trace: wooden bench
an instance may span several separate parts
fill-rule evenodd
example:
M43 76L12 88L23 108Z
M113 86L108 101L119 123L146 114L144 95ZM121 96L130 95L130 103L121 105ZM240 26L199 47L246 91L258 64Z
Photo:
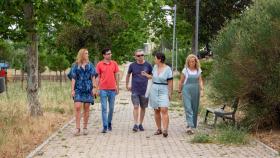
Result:
M216 124L218 116L219 117L223 118L224 122L226 120L224 119L232 120L235 125L236 120L235 119L235 113L236 113L239 102L239 98L235 98L232 102L231 107L231 111L225 111L225 109L227 105L228 104L225 104L221 107L213 109L214 108L206 108L206 113L205 117L204 122L207 123L207 118L209 113L211 113L215 116L214 121L214 127Z

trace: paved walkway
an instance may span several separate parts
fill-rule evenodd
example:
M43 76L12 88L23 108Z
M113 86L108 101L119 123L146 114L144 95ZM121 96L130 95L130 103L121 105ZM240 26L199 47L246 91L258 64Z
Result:
M162 135L158 136L154 136L153 134L156 128L153 117L153 111L148 109L145 117L144 124L145 131L133 133L132 128L133 124L132 109L129 92L125 91L125 81L124 78L121 82L121 87L120 94L117 96L115 110L113 120L113 131L105 134L101 133L102 126L101 123L101 109L99 104L94 105L93 110L91 111L89 123L89 134L85 136L74 137L72 132L75 127L73 119L72 122L50 139L34 152L36 154L30 156L37 158L57 158L61 157L82 158L166 158L175 158L220 157L236 157L240 158L259 157L264 158L275 157L275 153L270 150L259 143L251 143L250 145L242 146L228 146L216 144L193 144L189 142L193 136L190 136L185 133L184 122L184 118L175 113L170 113L170 121L169 136L164 139Z

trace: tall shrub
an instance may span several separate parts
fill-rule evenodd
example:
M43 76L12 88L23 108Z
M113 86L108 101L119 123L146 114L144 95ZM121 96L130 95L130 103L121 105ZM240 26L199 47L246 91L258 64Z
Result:
M216 91L218 96L225 99L229 99L238 96L243 98L243 103L246 103L244 107L245 117L243 121L244 125L248 126L252 128L274 126L280 124L280 41L280 0L256 0L252 6L247 10L243 14L239 19L233 20L221 31L214 43L215 60L214 67L215 70L212 75L212 86Z

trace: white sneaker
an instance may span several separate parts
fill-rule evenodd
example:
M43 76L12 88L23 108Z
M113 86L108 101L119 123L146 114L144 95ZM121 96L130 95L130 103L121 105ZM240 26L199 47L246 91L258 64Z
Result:
M83 128L83 135L88 135L88 131L87 128Z
M76 128L73 134L75 135L73 136L79 136L80 134L80 128Z

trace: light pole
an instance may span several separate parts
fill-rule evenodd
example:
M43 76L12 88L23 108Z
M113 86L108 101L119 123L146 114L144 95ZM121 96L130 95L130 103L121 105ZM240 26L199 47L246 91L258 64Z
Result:
M167 11L171 10L174 11L173 22L173 38L172 53L172 71L174 68L174 61L175 47L175 40L176 26L176 3L172 9L170 6L166 5L161 8L163 10L169 10Z
M196 15L195 30L195 54L197 57L198 53L198 31L199 27L198 29L199 23L199 0L196 0Z
M175 48L176 52L176 57L175 62L176 64L175 71L178 72L177 65L178 59L177 61L178 48L178 39L176 37L176 50Z

